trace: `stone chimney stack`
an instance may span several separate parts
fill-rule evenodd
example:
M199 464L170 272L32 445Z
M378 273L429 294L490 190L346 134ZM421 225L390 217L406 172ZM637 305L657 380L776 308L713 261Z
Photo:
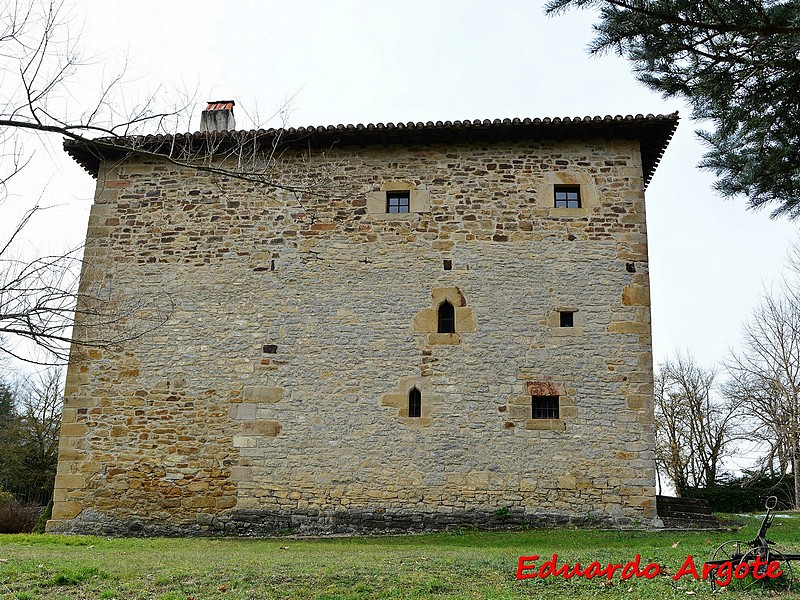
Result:
M221 101L209 101L207 108L202 112L200 124L200 132L215 131L224 131L235 130L235 121L233 111L233 107L236 103L232 100L225 100Z

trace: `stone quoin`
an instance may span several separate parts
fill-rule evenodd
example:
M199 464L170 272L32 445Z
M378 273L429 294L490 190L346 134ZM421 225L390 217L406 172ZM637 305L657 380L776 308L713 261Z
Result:
M676 127L678 115L477 121L346 126L241 132L214 129L229 116L206 118L202 133L135 138L146 154L127 155L123 148L67 142L64 147L98 182L90 216L80 288L85 298L100 296L119 306L118 318L105 324L121 341L100 347L73 345L68 369L51 532L127 535L259 535L288 530L307 533L422 530L462 526L495 527L520 524L585 523L656 526L650 303L644 191ZM175 144L224 151L254 139L260 153L272 153L271 184L178 165L163 158ZM76 337L97 335L97 329L78 323ZM232 101L213 108L232 111Z

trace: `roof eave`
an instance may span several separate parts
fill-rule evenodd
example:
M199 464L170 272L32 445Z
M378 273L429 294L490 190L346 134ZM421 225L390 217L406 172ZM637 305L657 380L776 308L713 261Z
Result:
M281 146L323 149L335 146L406 145L423 145L447 143L462 143L557 139L634 139L640 142L643 173L645 188L650 181L661 158L678 125L678 112L667 115L651 115L562 118L487 120L346 125L241 131L203 132L169 135L154 135L85 141L65 140L64 148L83 168L96 178L101 161L122 158L136 154L134 148L166 155L165 149L182 144L200 145L213 135L214 143L224 147L255 139L266 148L271 148L273 140L279 136Z

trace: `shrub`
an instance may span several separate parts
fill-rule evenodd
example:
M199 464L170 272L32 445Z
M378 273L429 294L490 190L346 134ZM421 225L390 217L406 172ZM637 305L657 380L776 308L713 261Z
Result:
M0 506L0 534L5 533L30 533L36 524L43 507L34 505L23 505L13 499Z
M792 475L772 477L768 477L747 473L741 477L733 478L705 488L687 488L682 491L682 496L689 498L699 498L707 500L713 511L730 513L759 511L764 510L765 501L768 496L776 496L778 500L777 509L793 508L794 504L794 485Z

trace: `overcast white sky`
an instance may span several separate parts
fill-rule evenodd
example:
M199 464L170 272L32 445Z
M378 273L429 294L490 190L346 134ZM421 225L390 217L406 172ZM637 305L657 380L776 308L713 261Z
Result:
M196 129L205 100L236 99L237 125L250 128L245 113L266 118L292 96L290 126L380 122L681 112L682 122L647 191L647 213L650 241L654 350L656 362L680 348L691 352L709 367L738 344L740 327L762 290L780 274L788 246L796 239L797 226L785 221L770 221L767 214L745 212L743 201L723 201L710 189L714 177L695 169L702 152L686 107L676 100L665 101L636 82L626 61L613 56L589 58L585 49L591 38L594 14L582 11L555 18L544 18L540 4L526 0L494 2L472 0L387 2L323 0L214 2L84 0L72 8L73 25L82 27L82 42L95 61L76 91L76 100L91 98L102 69L111 74L127 55L126 94L140 98L162 84L199 91L191 128ZM14 187L0 226L7 226L23 207L32 205L40 195L50 208L27 232L30 249L57 251L82 242L95 182L55 147L37 149L37 162Z

